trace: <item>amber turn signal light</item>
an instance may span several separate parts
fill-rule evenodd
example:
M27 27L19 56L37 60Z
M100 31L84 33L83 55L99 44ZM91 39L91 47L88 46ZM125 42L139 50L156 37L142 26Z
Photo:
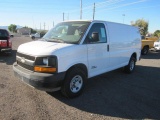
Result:
M35 72L47 72L51 73L52 72L56 72L56 68L48 67L43 67L35 66L34 69Z

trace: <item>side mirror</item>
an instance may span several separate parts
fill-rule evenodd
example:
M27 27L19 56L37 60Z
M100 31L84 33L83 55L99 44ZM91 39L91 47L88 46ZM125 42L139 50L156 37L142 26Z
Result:
M99 33L97 32L93 32L92 35L92 42L98 42L99 40Z

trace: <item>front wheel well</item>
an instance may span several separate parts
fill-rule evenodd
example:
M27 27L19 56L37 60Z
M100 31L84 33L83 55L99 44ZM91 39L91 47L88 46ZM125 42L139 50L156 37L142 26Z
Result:
M88 79L88 71L86 65L85 65L81 63L77 64L76 64L70 67L67 71L67 72L71 70L72 69L76 69L76 68L81 70L81 72L82 70Z

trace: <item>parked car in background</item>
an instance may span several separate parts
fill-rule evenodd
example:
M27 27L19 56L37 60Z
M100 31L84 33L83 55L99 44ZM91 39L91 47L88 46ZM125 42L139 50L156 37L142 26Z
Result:
M160 39L155 42L154 43L154 49L156 50L160 50Z
M14 36L14 34L10 33L10 37L13 38Z
M142 50L141 51L142 55L147 55L149 51L149 49L153 48L154 41L152 40L146 40L142 39Z
M154 48L154 42L159 38L146 38L143 36L141 36L142 42L142 46L141 51L142 55L147 55L149 50L149 49Z
M0 29L0 52L7 52L8 53L9 52L10 53L12 49L12 43L10 39L10 35L8 31L5 29Z
M14 33L12 33L10 32L9 34L12 39L14 37Z
M47 32L42 32L38 33L38 32L34 34L31 34L30 36L32 39L33 40L37 38L42 38L46 33Z
M40 33L34 33L36 34L31 34L30 36L32 39L33 40L36 38L40 38L40 36L41 38Z

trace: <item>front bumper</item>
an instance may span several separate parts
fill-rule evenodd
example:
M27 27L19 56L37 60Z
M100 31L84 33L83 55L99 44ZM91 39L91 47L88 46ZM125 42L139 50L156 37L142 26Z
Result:
M48 73L41 73L30 71L27 70L21 67L15 62L13 65L14 75L19 78L24 82L29 85L37 89L45 91L52 91L59 90L61 86L65 76L65 72L58 73L54 74Z

